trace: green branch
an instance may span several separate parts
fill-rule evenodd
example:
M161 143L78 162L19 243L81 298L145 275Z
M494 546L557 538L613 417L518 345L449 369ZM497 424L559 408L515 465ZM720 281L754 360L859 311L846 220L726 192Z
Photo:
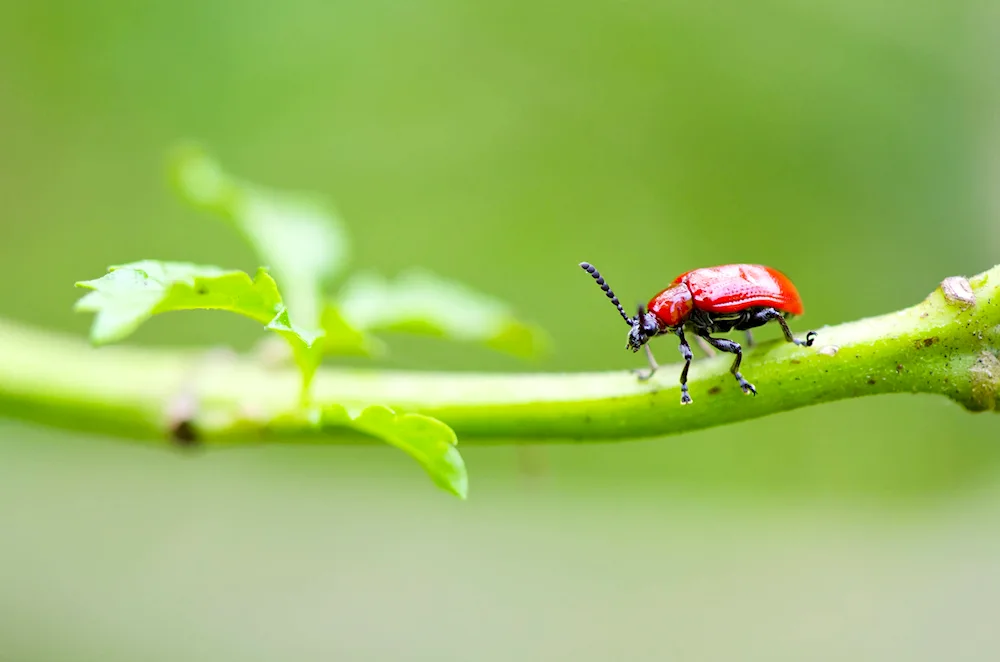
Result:
M70 429L162 443L190 442L223 446L272 442L361 443L372 440L360 432L365 425L344 428L345 415L356 416L372 403L383 403L399 414L416 413L439 419L452 428L462 444L625 440L716 426L851 397L890 393L921 393L945 395L971 411L996 410L1000 383L1000 266L970 279L948 279L917 306L885 315L820 329L816 345L807 349L778 341L763 343L745 352L742 372L757 385L759 396L744 396L728 371L732 358L722 355L696 361L690 373L691 406L679 405L678 365L664 366L650 382L640 383L629 371L551 374L462 374L319 369L313 384L313 401L321 415L319 425L303 413L298 396L299 373L292 368L275 370L241 357L127 347L93 348L82 341L0 322L0 414Z
M348 443L379 440L410 454L440 488L465 499L469 481L457 441L488 443L602 441L670 434L763 416L808 405L877 393L916 392L944 394L973 410L995 409L1000 371L997 358L1000 267L970 280L949 278L925 302L907 311L820 330L819 344L809 349L774 341L746 351L742 372L758 386L759 397L745 398L729 373L731 357L721 355L697 362L689 383L694 406L679 406L678 366L664 366L653 380L641 383L629 371L582 374L451 374L319 369L325 358L349 355L375 357L387 350L379 335L388 331L431 335L524 357L537 356L548 346L546 333L501 301L418 268L389 279L371 271L345 274L350 251L347 229L330 205L312 196L271 190L230 174L199 145L186 145L171 159L171 178L183 200L226 221L249 242L265 265L254 275L213 266L145 259L110 268L102 277L76 283L86 291L75 309L94 314L90 337L93 346L122 341L151 317L174 311L214 309L243 315L272 331L285 342L283 355L269 348L256 359L122 348L96 350L79 342L0 323L0 412L67 428L143 440L217 446L281 442Z

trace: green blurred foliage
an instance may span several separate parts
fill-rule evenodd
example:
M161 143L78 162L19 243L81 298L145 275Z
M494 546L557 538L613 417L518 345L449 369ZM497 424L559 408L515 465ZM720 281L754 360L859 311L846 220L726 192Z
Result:
M352 234L353 262L390 276L421 266L506 301L554 335L553 352L538 363L429 338L390 337L392 351L377 365L432 370L614 369L638 365L623 348L626 329L577 262L597 264L625 302L645 299L686 268L733 261L769 262L792 276L807 302L796 331L908 306L948 275L977 272L999 262L1000 82L996 75L1000 11L986 0L900 2L773 0L709 3L679 1L466 3L453 0L338 2L185 1L141 3L2 0L0 6L0 250L8 275L0 284L7 316L84 335L90 320L72 314L74 282L108 265L149 258L257 269L257 259L231 230L181 205L166 182L165 158L179 139L201 140L234 172L271 187L317 192L334 200ZM476 487L464 505L434 491L390 449L262 449L188 459L7 424L0 428L0 514L7 536L0 559L0 657L27 660L467 659L610 658L972 659L1000 642L983 614L996 613L997 557L997 421L935 398L899 396L845 402L664 440L526 450L462 448ZM231 343L246 350L260 337L253 326L208 313L155 319L133 341L177 345ZM666 340L653 349L663 362L677 357Z

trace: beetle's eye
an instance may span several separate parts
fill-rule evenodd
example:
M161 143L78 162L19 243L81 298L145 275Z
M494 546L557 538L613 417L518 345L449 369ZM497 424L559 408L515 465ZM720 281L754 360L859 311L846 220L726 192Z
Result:
M643 332L648 336L655 336L659 329L659 326L651 314L643 316L642 320Z

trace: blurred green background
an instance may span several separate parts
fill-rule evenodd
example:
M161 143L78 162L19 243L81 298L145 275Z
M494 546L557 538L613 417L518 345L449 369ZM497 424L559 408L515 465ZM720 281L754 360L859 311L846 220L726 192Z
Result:
M733 261L767 262L792 275L807 303L796 332L911 305L948 275L977 273L1000 261L1000 78L1000 7L986 0L900 2L775 0L709 3L652 0L476 3L442 0L344 2L2 0L0 6L0 290L6 317L84 336L91 318L72 314L75 281L100 276L107 265L145 258L188 260L253 270L257 259L229 228L182 205L165 184L164 157L180 139L202 140L232 172L270 186L321 192L336 203L354 235L354 265L392 274L417 264L499 296L555 335L554 353L537 364L426 339L391 338L390 367L468 370L584 370L633 368L642 360L623 350L625 328L577 262L595 262L626 302L644 299L688 268ZM635 443L545 448L462 448L472 476L469 503L437 491L409 458L389 448L259 448L197 457L0 421L0 660L436 660L990 659L1000 652L1000 449L996 416L968 414L940 397L897 396L841 402L723 428ZM131 339L139 344L251 346L261 335L252 323L208 313L157 318ZM656 354L672 362L677 351L665 341Z

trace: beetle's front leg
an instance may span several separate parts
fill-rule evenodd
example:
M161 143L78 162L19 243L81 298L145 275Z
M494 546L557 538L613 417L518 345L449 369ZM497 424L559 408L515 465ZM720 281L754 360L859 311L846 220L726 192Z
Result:
M634 369L632 372L638 376L639 381L648 381L659 368L658 364L655 359L648 344L648 342L644 347L647 357L649 363L649 367L648 371L640 369Z
M693 354L689 345L685 337L682 329L678 329L678 334L680 342L679 346L679 350L685 362L680 376L681 390L681 394L680 403L683 405L690 404L692 400L689 394L687 383L688 372L693 358Z

